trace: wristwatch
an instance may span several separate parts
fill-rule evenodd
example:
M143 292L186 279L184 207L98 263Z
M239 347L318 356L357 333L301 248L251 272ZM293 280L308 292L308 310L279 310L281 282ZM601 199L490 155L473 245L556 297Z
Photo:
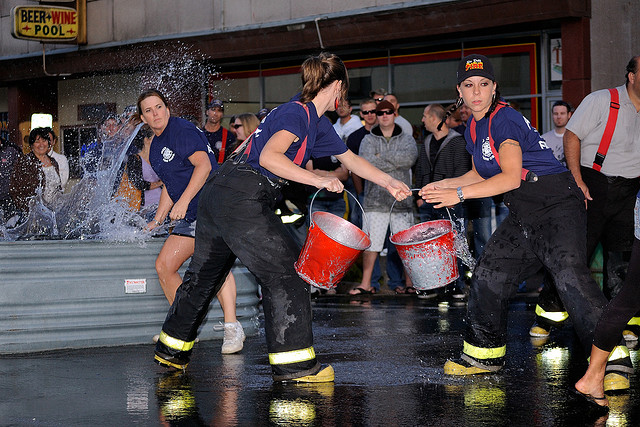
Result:
M457 190L457 195L459 199L460 202L464 202L464 196L461 187L457 187L456 192Z

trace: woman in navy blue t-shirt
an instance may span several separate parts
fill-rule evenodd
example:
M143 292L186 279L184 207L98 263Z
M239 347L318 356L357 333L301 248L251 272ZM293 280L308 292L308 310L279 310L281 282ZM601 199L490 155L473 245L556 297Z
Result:
M294 265L299 253L299 248L273 210L281 188L289 180L336 192L344 190L339 178L319 176L303 167L310 158L335 155L342 164L362 177L384 187L399 201L412 194L408 187L351 152L333 130L324 113L335 109L348 90L348 78L345 66L337 56L328 53L306 59L301 68L303 88L299 99L282 105L271 111L233 159L227 160L203 188L199 205L195 253L183 283L179 288L156 347L155 360L162 365L182 369L187 365L198 327L206 313L208 302L221 286L222 281L237 257L256 276L262 287L266 338L274 381L325 382L335 379L331 366L321 369L314 352L311 325L310 287L296 273Z
M519 284L541 268L545 268L552 277L568 312L575 319L574 326L586 350L590 350L594 328L606 299L591 276L586 257L586 213L583 194L566 168L557 161L535 128L519 113L501 101L491 62L483 55L469 55L459 62L457 78L459 96L458 107L463 103L472 109L465 136L473 162L473 169L463 176L432 183L422 188L419 194L437 208L454 205L467 199L487 197L505 193L504 200L510 212L492 236L474 270L470 287L464 348L460 359L446 361L445 374L462 375L495 372L503 367L506 350L507 309L508 300L517 290Z
M159 91L152 89L142 93L138 100L138 112L141 118L151 129L155 135L151 144L149 158L151 166L164 184L155 217L148 225L148 229L152 229L162 224L167 216L176 223L170 235L165 242L156 260L156 270L162 287L169 304L173 303L176 291L182 282L178 270L187 259L192 256L195 246L196 215L200 191L211 171L218 166L215 156L201 130L187 120L171 116L165 97ZM224 315L224 338L222 346L222 353L226 354L238 352L242 349L245 336L241 325L236 318L236 284L233 276L230 272L218 296Z

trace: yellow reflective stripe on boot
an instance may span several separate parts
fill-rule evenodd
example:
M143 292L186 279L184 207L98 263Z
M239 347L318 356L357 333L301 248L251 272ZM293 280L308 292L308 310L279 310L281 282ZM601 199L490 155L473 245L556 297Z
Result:
M613 361L626 358L626 357L630 357L630 353L627 347L625 346L616 346L611 353L608 359L608 361Z
M640 327L640 317L634 317L626 324L629 325L639 325Z
M556 312L546 311L537 304L535 310L536 315L554 322L562 322L566 320L569 316L566 311L560 312Z
M194 345L195 341L186 342L172 337L167 334L162 330L159 336L159 341L166 345L168 347L175 350L182 351L187 351L192 349Z
M275 353L269 353L269 362L271 365L288 364L302 362L314 359L316 357L313 347L309 347L309 348L285 352Z
M488 359L504 357L506 353L506 345L501 347L495 348L483 348L474 346L470 344L465 341L463 345L463 353L476 359Z

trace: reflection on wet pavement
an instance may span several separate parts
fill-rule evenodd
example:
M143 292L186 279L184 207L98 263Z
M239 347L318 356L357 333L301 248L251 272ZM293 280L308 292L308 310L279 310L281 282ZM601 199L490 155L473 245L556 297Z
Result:
M510 307L506 368L498 374L461 378L443 376L442 367L447 358L457 356L462 345L465 306L419 300L414 297L367 296L358 298L322 297L314 300L314 345L321 362L332 364L336 372L336 384L274 384L271 380L263 335L248 338L241 354L221 355L218 341L200 342L195 349L193 359L186 372L167 373L152 362L153 345L65 351L4 357L0 368L0 425L133 425L294 426L511 426L640 425L640 401L637 397L637 376L632 374L630 393L608 396L612 412L600 420L572 396L570 389L586 368L586 357L578 346L570 325L553 332L546 342L531 341L527 332L533 320L532 300L520 296ZM637 365L639 355L633 349L632 358Z

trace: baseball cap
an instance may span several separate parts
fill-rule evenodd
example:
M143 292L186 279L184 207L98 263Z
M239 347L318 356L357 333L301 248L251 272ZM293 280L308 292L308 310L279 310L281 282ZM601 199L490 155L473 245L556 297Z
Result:
M224 110L224 106L222 101L218 99L216 99L212 101L207 105L207 110L210 109L215 108L219 108L222 110Z
M376 95L383 96L387 95L388 93L386 89L382 88L378 88L378 89L370 91L370 94L369 92L370 97L375 98Z
M395 112L395 109L392 103L387 100L384 100L379 103L378 103L376 107L376 111L389 110L393 112Z
M267 108L261 108L256 115L259 120L261 120L268 115L268 114L270 110Z
M495 82L495 80L493 67L487 56L476 54L466 56L459 62L457 72L457 84L459 84L466 79L473 76L478 76L485 77Z

